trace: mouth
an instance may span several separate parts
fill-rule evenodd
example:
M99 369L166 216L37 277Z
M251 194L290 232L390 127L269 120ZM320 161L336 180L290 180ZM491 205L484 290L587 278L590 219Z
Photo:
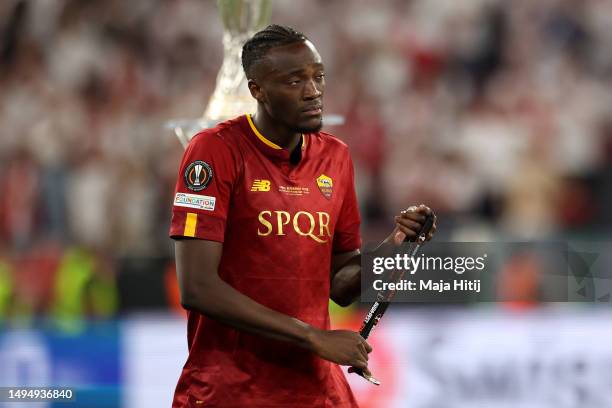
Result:
M302 113L308 116L315 116L320 115L322 114L322 110L323 108L321 104L316 104L318 105L313 105L306 108L302 110Z

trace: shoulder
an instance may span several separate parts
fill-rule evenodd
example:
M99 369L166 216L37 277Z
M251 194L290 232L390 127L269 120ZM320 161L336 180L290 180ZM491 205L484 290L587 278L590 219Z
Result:
M200 130L190 141L187 148L188 151L198 152L204 150L213 153L227 153L234 154L239 149L238 144L241 138L240 116L239 118L228 120L220 123L212 128Z
M350 153L348 145L344 142L333 135L329 133L321 131L313 134L316 139L321 146L327 153L332 154L340 154L345 155L350 157Z

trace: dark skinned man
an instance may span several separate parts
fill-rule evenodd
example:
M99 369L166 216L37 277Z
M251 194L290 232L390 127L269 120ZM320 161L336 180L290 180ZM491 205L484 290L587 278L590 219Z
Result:
M188 311L188 335L189 355L176 388L173 407L357 407L356 402L339 365L362 368L367 373L368 354L373 350L358 333L346 330L330 330L328 303L330 298L344 307L358 298L360 289L360 219L355 195L353 165L346 145L327 133L321 132L325 76L321 58L314 46L304 35L290 28L272 25L256 34L244 45L242 59L250 90L258 105L256 114L241 116L199 133L191 141L182 160L175 195L170 236L175 239L176 264L182 304ZM430 209L422 205L403 212L395 218L396 226L383 245L398 245L407 237L415 236Z

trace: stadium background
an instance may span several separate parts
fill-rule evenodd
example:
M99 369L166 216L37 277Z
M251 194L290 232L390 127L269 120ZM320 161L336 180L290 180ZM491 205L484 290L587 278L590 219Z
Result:
M200 117L213 90L222 57L222 26L212 0L24 0L3 0L0 11L0 385L70 385L79 389L79 406L168 406L186 351L185 324L177 302L171 243L167 237L172 191L183 147L163 124L171 118ZM345 115L347 124L328 129L350 145L355 162L365 241L376 242L390 231L392 215L408 204L425 202L437 211L440 220L437 241L609 240L612 212L612 3L599 0L498 1L494 0L303 1L275 0L271 21L296 27L310 36L325 60L327 80L326 112ZM520 303L443 307L394 305L373 338L372 370L384 383L377 389L356 378L350 380L363 407L612 407L612 331L609 299L603 293L597 305L572 304L540 305L535 295ZM529 286L538 265L523 257L506 266L515 278L507 283L519 292ZM333 311L337 327L358 327L364 310Z

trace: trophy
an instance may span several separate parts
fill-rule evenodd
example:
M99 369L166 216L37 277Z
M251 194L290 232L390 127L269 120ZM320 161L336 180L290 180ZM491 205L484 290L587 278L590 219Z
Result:
M181 143L185 148L190 140L200 129L214 127L219 122L235 117L244 113L256 111L256 102L250 95L241 62L242 45L256 32L267 25L269 21L271 8L271 0L218 0L217 4L224 27L223 42L224 53L223 62L216 81L216 86L202 117L198 119L171 120L166 126L173 130Z
M251 96L241 62L241 53L243 44L259 30L268 25L271 13L271 0L218 0L217 4L224 28L223 41L224 54L222 66L217 77L215 89L201 118L195 119L175 119L167 122L166 127L173 130L184 148L193 136L202 129L214 127L218 123L246 113L255 113L257 108L255 99ZM324 116L324 124L329 125L343 124L343 118L337 115Z

